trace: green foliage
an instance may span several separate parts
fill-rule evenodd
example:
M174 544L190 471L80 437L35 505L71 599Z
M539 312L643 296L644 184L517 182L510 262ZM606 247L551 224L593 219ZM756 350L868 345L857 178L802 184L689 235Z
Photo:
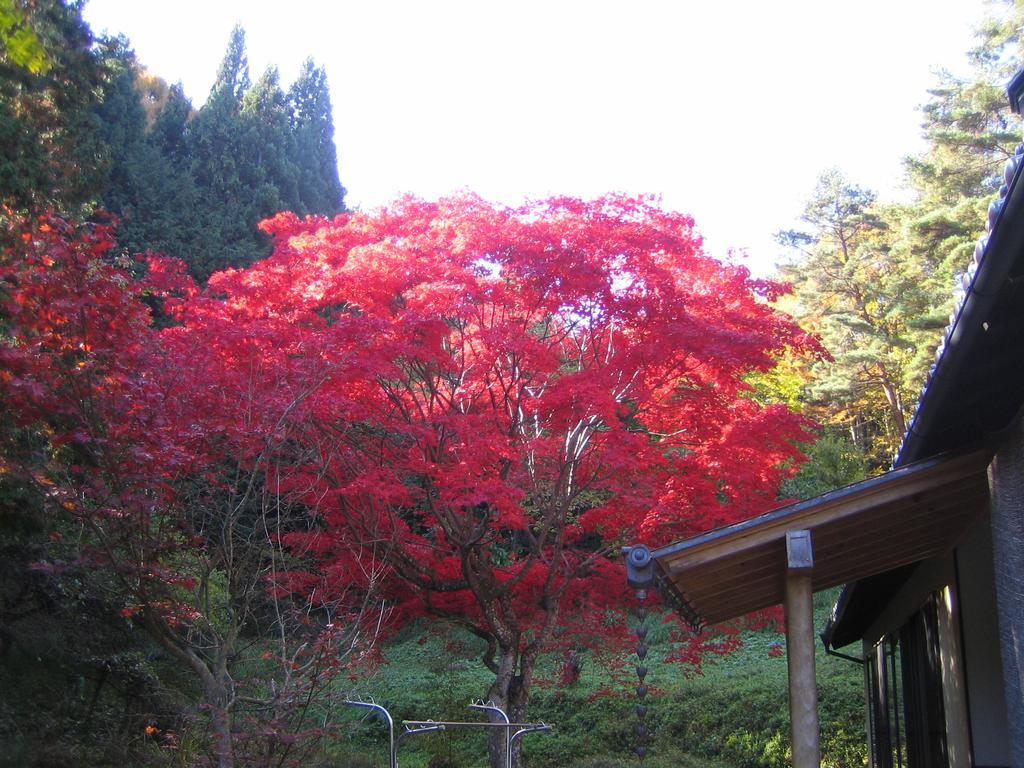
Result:
M0 0L0 48L5 51L6 58L12 65L22 68L35 75L46 74L51 65L51 60L38 36L28 23L25 10L14 0Z
M883 466L901 441L914 399L904 372L919 342L915 320L927 312L931 297L921 289L920 269L913 261L899 258L906 253L893 246L900 232L892 210L877 204L873 193L851 183L837 170L824 172L802 218L810 230L782 233L779 238L799 251L795 261L783 269L783 275L793 283L797 298L796 315L803 325L817 332L832 357L813 366L809 393L811 402L823 407L828 423L852 426L857 447L869 455L876 466Z
M813 444L806 449L807 460L795 475L784 482L779 495L803 500L845 486L863 479L867 476L867 464L864 454L849 440L842 436L827 431Z
M976 240L982 230L987 206L1001 184L1002 166L1020 139L1019 118L1009 110L1004 85L1024 61L1020 33L1024 20L1024 4L1004 0L990 4L992 15L978 28L975 48L969 53L970 75L959 78L943 70L922 111L927 150L906 160L909 184L916 198L906 205L887 205L834 170L823 173L803 215L805 230L781 233L781 239L796 255L783 274L793 282L796 292L795 315L808 329L818 333L834 359L813 367L805 398L809 413L823 423L848 430L872 469L884 469L900 442L952 307L954 287L969 264Z
M164 765L158 743L144 732L147 725L158 724L162 729L186 730L182 692L188 690L187 682L178 677L163 655L151 646L146 635L118 616L116 606L107 604L103 592L78 579L59 579L31 571L14 573L5 567L2 580L5 629L8 641L0 657L0 687L4 692L0 708L0 766L39 768L61 765ZM22 540L14 553L41 552L41 543ZM11 554L10 537L0 532L6 554Z
M243 30L235 27L208 100L182 132L170 127L181 125L180 106L173 121L161 122L163 114L157 116L153 131L165 139L173 135L179 160L188 163L199 224L177 254L187 261L194 276L202 280L218 269L249 264L269 254L269 240L255 229L256 222L283 209L302 214L333 215L343 210L343 191L339 179L325 72L308 61L287 95L281 88L276 68L269 68L254 84L250 82Z
M288 95L291 106L291 121L296 143L296 162L302 182L300 192L303 210L330 215L342 211L345 192L338 178L332 109L325 71L322 67L317 67L311 59L306 59Z
M16 210L42 210L54 205L70 210L91 201L105 171L105 154L93 111L104 75L92 49L92 34L81 19L77 5L68 6L58 0L40 0L31 3L14 0L3 0L0 9L0 83L0 203Z
M119 244L128 252L155 251L173 253L180 247L187 247L188 238L180 236L192 218L180 216L180 209L194 204L196 195L189 189L188 178L179 170L180 166L154 139L154 134L146 135L148 118L137 88L139 65L126 39L102 40L97 52L107 73L103 99L96 109L103 141L108 148L108 169L102 206L121 217L118 230ZM170 99L170 95L164 109L173 109Z
M777 362L776 366L767 371L752 374L746 379L752 388L752 396L759 402L766 404L784 403L791 411L800 412L805 408L805 391L807 383L807 367L811 362L807 357L788 355ZM784 311L785 307L779 307Z
M263 169L263 184L255 195L258 214L263 217L284 209L300 213L305 213L299 194L299 170L295 162L296 146L290 123L290 108L285 94L280 86L277 68L270 67L243 97L241 115L247 145L258 153L252 162Z
M1005 84L1024 63L1024 53L1020 33L1024 20L1024 3L1002 0L989 4L991 13L976 30L976 46L967 54L971 69L967 77L957 77L943 70L923 109L923 129L929 146L922 154L906 159L909 182L918 199L900 213L904 229L899 246L920 268L919 275L923 289L929 296L929 315L923 324L930 329L929 345L921 345L907 369L908 386L919 387L933 358L934 345L952 307L952 290L970 262L974 246L983 226L987 208L1002 183L1002 167L1020 140L1020 120L1007 103Z
M50 209L81 216L102 207L120 217L119 244L128 252L156 251L183 258L200 281L224 267L247 265L269 253L269 239L256 229L257 222L282 210L331 216L344 210L344 190L339 181L330 102L325 71L308 61L286 94L272 68L254 83L250 82L243 30L234 28L207 103L196 113L180 89L142 71L126 39L94 41L77 5L55 0L0 0L0 203L17 211Z
M727 768L728 764L711 759L697 757L675 749L671 749L647 758L643 764L644 768ZM577 761L568 763L569 768L637 768L639 764L635 758L629 757L617 757L605 755L592 755Z
M656 742L683 745L697 756L717 759L737 768L775 768L789 765L789 748L786 659L769 657L771 647L784 641L778 634L760 632L744 634L744 649L709 666L701 677L687 681L652 709L658 721ZM819 647L816 660L820 719L822 734L822 764L831 768L847 768L866 765L866 742L862 727L864 706L861 668L853 663L828 656ZM817 594L815 601L815 623L822 626L835 596L834 592Z
M102 205L119 216L118 238L120 246L130 253L149 251L171 254L187 254L195 251L201 232L198 215L181 216L181 210L194 211L198 205L196 189L186 158L185 135L186 125L192 110L179 85L168 87L160 108L148 114L139 87L144 78L134 54L123 41L104 41L99 49L111 78L98 112L110 152L110 168ZM158 79L146 77L148 81L167 86Z
M333 760L323 763L324 768L354 768L375 768L380 764L368 756L355 754L346 757L339 762Z

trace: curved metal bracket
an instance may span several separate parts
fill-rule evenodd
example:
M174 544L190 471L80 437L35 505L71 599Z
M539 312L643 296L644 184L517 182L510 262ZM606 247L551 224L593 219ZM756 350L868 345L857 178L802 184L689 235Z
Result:
M482 699L478 699L469 705L469 708L494 713L500 716L504 722L505 726L505 748L506 768L512 768L511 748L512 744L511 730L509 726L510 721L506 712L491 701L486 702Z
M534 726L522 728L515 732L510 738L510 743L514 742L517 739L528 733L535 732L550 732L552 726L542 723L541 724Z
M426 721L413 724L407 721L403 721L405 731L401 734L399 738L417 735L424 733L440 731L445 730L446 723L436 723L433 721Z
M350 699L342 700L344 704L366 708L381 714L387 722L389 733L389 762L390 768L397 768L398 764L397 757L397 745L394 730L394 721L389 711L384 707L375 702L371 696L364 699Z

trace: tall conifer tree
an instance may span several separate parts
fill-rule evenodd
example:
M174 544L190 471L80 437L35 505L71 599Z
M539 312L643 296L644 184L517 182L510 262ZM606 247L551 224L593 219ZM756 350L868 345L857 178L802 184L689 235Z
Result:
M331 215L344 210L344 189L339 179L331 101L324 69L315 65L312 59L307 59L289 92L292 111L292 123L297 151L296 162L301 176L300 193L305 208L308 212Z
M241 113L243 99L250 86L244 31L236 26L232 32L228 47L207 100L189 126L187 137L193 178L196 185L199 205L194 214L201 219L202 235L195 251L187 256L191 272L202 281L213 272L231 266L242 266L268 254L270 245L255 230L257 219L254 202L263 180L247 142Z
M143 72L125 40L106 41L101 47L109 78L98 112L110 155L110 172L100 201L101 206L119 216L118 243L129 252L153 251L182 256L190 255L202 241L203 232L194 215L182 216L181 210L194 211L198 204L184 145L185 129L191 107L179 86L158 85L167 95L150 116L144 108L142 89L160 80ZM152 129L145 130L152 119Z
M931 295L931 311L919 324L929 332L930 343L920 345L907 373L913 386L919 387L933 358L935 344L952 308L954 288L961 274L967 269L990 203L1002 182L1002 167L1020 141L1019 120L1007 105L1005 85L1024 61L1020 32L1024 19L1024 4L1004 0L992 4L993 14L976 30L976 46L967 54L971 72L963 78L943 70L922 109L924 134L929 146L923 154L907 159L908 180L918 199L906 208L902 217L904 235L899 245L910 260L921 265L924 287Z
M277 69L271 66L243 96L241 115L244 134L242 138L253 175L254 194L253 198L254 212L261 219L282 210L289 210L301 214L306 212L299 193L300 172L296 164L296 141L290 127L290 111L285 94L281 88Z
M208 100L188 127L186 144L198 196L202 235L194 252L185 256L195 277L202 280L220 268L246 265L269 254L269 241L255 228L258 221L281 210L332 215L343 209L344 190L338 178L330 100L324 71L307 61L287 96L281 88L276 68L270 68L253 84L250 79L243 30L234 28ZM153 130L163 130L158 121Z
M211 89L210 99L221 98L227 99L235 105L236 109L241 105L241 101L251 85L245 41L245 33L243 28L236 24L230 35L227 49L218 69L214 83Z
M782 241L802 251L795 263L782 271L793 284L798 298L796 311L803 324L818 333L834 359L817 365L810 388L812 399L825 407L825 420L849 426L853 440L880 466L885 464L902 437L913 398L906 385L905 369L916 344L912 320L927 309L929 297L920 288L920 273L910 264L901 262L892 248L898 233L889 221L890 210L877 205L874 193L856 186L835 169L823 173L802 217L810 231L782 233Z

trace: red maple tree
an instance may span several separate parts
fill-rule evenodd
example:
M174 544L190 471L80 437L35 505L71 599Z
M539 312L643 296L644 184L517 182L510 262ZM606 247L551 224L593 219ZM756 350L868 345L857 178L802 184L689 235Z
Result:
M488 642L484 662L495 676L487 695L515 720L525 719L536 658L560 636L601 636L600 611L624 596L617 550L625 542L659 543L744 518L773 505L780 482L799 456L794 444L807 438L805 422L784 407L757 403L746 380L788 351L811 352L815 346L792 321L765 302L781 288L706 256L689 217L661 210L651 199L608 196L589 202L563 197L506 209L466 194L433 203L409 197L377 212L342 215L332 221L281 214L261 225L276 240L273 256L247 269L214 275L205 294L185 300L175 311L179 325L162 334L211 398L205 409L228 430L245 422L253 456L270 444L280 467L274 486L315 517L315 529L284 536L292 551L321 562L321 573L300 569L276 575L278 590L379 586L382 581L399 618L427 612L459 622Z
M208 719L213 762L222 768L240 764L301 765L327 729L306 719L309 708L346 661L364 647L359 616L368 592L318 589L313 579L306 590L272 591L277 572L291 567L294 558L282 549L283 534L308 527L308 516L290 506L274 488L279 436L262 422L288 394L264 401L246 417L247 396L272 392L272 383L258 370L235 370L244 357L227 353L233 336L227 331L209 353L222 355L216 368L201 369L202 358L153 327L150 303L162 302L167 313L195 291L181 263L152 257L147 267L117 254L111 226L77 225L54 215L29 219L5 218L0 240L0 488L32 500L21 513L36 516L52 535L33 567L56 585L84 583L110 618L140 625L199 686L197 721ZM145 734L172 744L167 724L145 726Z

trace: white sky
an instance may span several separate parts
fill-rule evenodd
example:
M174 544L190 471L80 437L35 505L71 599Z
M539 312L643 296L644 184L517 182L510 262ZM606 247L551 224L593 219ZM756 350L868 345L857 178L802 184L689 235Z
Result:
M276 64L287 86L307 55L326 67L331 88L341 177L349 205L370 208L408 191L430 199L462 187L507 204L560 192L589 197L609 190L662 194L665 206L693 214L711 252L722 258L732 249L748 251L751 269L764 274L779 257L771 233L792 226L822 169L838 165L856 182L892 198L902 183L902 157L921 148L918 106L925 101L937 67L962 70L973 28L986 12L982 0L613 0L505 0L320 0L175 0L90 0L84 13L95 32L124 32L146 68L172 82L181 81L196 107L205 100L235 21L245 26L252 79L269 64Z

